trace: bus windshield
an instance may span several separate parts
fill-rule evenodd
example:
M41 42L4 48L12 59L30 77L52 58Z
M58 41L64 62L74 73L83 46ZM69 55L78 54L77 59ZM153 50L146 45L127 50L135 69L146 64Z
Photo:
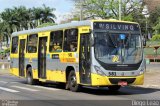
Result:
M140 62L142 59L142 49L141 38L140 33L130 33L132 32L127 33L123 33L105 32L95 32L94 35L95 42L94 46L95 55L96 59L104 63L113 64L134 64Z

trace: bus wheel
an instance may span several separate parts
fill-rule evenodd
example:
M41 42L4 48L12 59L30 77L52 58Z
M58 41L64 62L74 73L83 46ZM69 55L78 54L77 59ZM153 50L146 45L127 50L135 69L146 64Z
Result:
M74 71L72 70L69 74L68 81L69 87L71 91L76 92L80 91L80 87L81 88L79 84L77 84L76 75Z
M117 91L122 87L119 85L111 85L113 86L108 86L109 90L112 91Z
M27 84L34 85L36 81L34 80L32 76L31 71L32 70L30 66L27 71L27 75L26 80L27 78Z

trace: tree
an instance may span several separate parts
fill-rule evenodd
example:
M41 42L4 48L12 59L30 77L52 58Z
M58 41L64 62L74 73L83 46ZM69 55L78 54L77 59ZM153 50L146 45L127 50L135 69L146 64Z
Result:
M7 44L8 43L10 36L12 32L17 31L17 26L18 28L17 23L19 22L13 19L15 19L13 10L8 8L4 10L5 11L0 14L2 15L0 15L2 20L1 25L2 26L0 32L1 36L3 36L3 38L7 40Z
M51 23L47 22L48 23L44 23L36 27L39 28L50 26L57 25L55 23Z
M35 8L34 6L32 10L31 9L33 17L35 23L35 27L41 25L39 24L50 22L55 23L54 19L56 19L56 17L53 13L54 10L55 12L55 8L51 8L46 6L46 5L43 4L43 8L41 7Z
M92 18L92 19L96 18L107 19L111 18L118 19L119 14L118 10L119 12L119 1L117 0L71 0L75 2L75 4L76 8L82 11L83 11L84 17L83 15L84 19ZM133 14L138 13L136 12L142 13L144 3L143 0L122 0L122 20L128 20L132 21L133 19Z
M54 20L56 17L53 12L56 9L48 7L44 5L42 6L44 7L39 7L35 8L35 7L29 9L24 6L15 7L11 8L7 8L1 13L0 14L1 21L0 24L0 35L4 37L0 37L1 38L3 38L7 40L7 44L9 42L10 36L13 32L35 28L43 23L51 22L54 23L56 22Z
M55 9L53 8L47 7L47 6L43 4L43 8L41 12L41 18L43 23L50 22L55 23L54 19L57 17L51 12L55 11Z

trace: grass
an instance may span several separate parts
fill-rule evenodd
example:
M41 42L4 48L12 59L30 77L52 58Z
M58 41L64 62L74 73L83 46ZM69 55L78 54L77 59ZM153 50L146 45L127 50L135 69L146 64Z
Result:
M154 52L154 48L145 48L144 50L144 54L147 55L156 55L156 52ZM157 52L158 55L160 55L160 47Z
M147 46L154 45L160 45L160 41L147 41Z
M145 48L144 50L144 54L147 55L156 55L156 52L154 52L154 48ZM160 45L160 41L147 41L147 46L149 46ZM157 52L158 55L160 55L160 47Z

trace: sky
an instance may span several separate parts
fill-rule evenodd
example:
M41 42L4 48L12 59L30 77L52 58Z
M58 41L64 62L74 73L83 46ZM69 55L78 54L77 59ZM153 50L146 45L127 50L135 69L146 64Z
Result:
M52 8L54 8L57 10L54 13L56 16L57 17L56 22L59 23L62 19L63 21L62 16L69 13L73 8L73 2L70 0L0 0L0 12L1 12L6 8L13 8L14 6L18 7L16 6L24 6L28 8L37 7L41 7L43 3L44 4Z

